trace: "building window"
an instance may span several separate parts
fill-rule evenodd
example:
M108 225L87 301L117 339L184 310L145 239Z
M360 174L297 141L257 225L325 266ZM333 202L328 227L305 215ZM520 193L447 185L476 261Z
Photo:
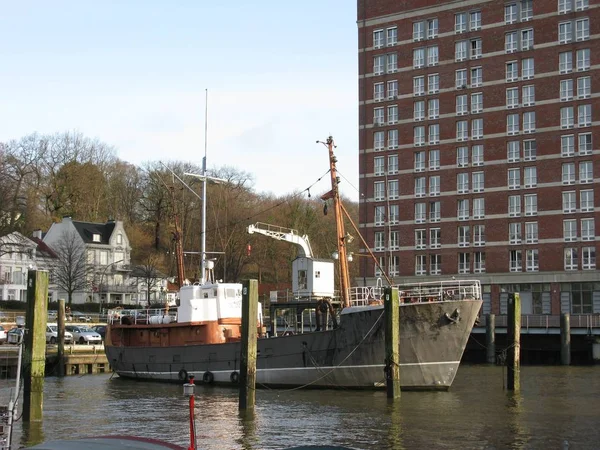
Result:
M400 260L398 256L392 256L389 261L390 262L389 267L389 275L393 277L394 276L398 276L399 274L399 264Z
M479 38L475 39L471 39L470 42L470 58L473 59L477 59L482 57L482 40Z
M457 175L457 191L459 194L462 193L468 193L469 189L469 174L467 173L460 173L458 174Z
M469 29L472 31L479 30L481 27L481 11L475 11L470 13Z
M483 111L483 93L475 93L471 94L471 113L475 114Z
M509 252L509 256L510 272L521 272L522 270L522 254L521 250L510 250Z
M521 197L518 195L510 195L508 201L509 199L509 206L508 204L509 213L509 217L519 217L521 214Z
M439 92L439 74L429 74L428 77L428 93L431 93L430 94Z
M439 201L434 201L429 203L430 209L430 219L429 217L430 222L439 222L441 218L441 202Z
M425 275L426 273L426 255L416 255L415 258L415 275Z
M467 167L469 164L469 154L468 147L458 147L457 150L457 166L460 167Z
M575 175L575 164L573 163L565 163L563 164L562 165L562 183L563 185L574 184L576 176Z
M468 140L468 122L466 121L460 121L456 122L456 137L457 141L464 141Z
M536 124L536 122L535 111L529 111L531 112L527 112L523 113L523 129L524 133L530 133L535 132Z
M506 89L506 106L508 109L515 108L519 106L519 89L517 88L508 88L510 89Z
M458 220L468 220L469 218L469 200L467 199L459 199L457 202L457 216Z
M395 231L391 231L390 233L390 237L389 246L390 250L398 250L400 246L399 243L399 232Z
M537 272L539 269L539 259L538 250L536 249L529 249L527 250L526 251L526 271L529 272Z
M426 204L424 203L416 203L415 206L415 223L424 223L426 220Z
M414 22L413 25L413 41L420 41L424 39L425 35L425 23L421 21L422 22Z
M515 61L506 63L506 81L509 82L518 80L518 76L519 70L518 62Z
M439 51L438 46L432 46L427 48L428 67L429 66L434 66L438 64L439 62Z
M413 80L413 95L417 96L424 95L425 93L425 81L424 76L420 76L418 77L414 77Z
M387 98L390 100L396 99L396 98L398 94L398 81L396 80L392 80L387 82Z
M485 271L485 252L474 252L474 272L477 273L484 273Z
M532 29L521 30L521 48L523 51L532 49L534 45L534 30Z
M388 198L391 199L397 199L399 196L399 184L398 180L389 180L388 183Z
M520 244L521 242L521 223L509 223L509 244L513 245Z
M576 67L577 71L585 71L590 69L590 49L581 49L576 51Z
M375 200L380 201L380 200L384 200L385 196L385 187L384 182L380 181L374 183L374 192Z
M397 72L397 62L398 62L396 53L392 53L387 55L387 73L393 73Z
M522 60L522 77L524 80L533 78L535 73L534 66L534 59L532 58L527 58Z
M430 145L439 143L440 138L439 133L439 124L433 124L428 126L428 137L429 143Z
M591 241L595 239L595 222L593 218L586 218L581 220L581 241Z
M462 61L466 59L467 57L468 45L466 40L462 40L464 41L457 41L455 44L455 61Z
M470 69L471 83L471 87L477 87L481 85L483 81L482 79L482 75L483 71L482 67L476 67Z
M480 224L478 225L474 225L473 228L473 244L476 246L481 246L485 245L485 225Z
M590 36L589 22L588 18L577 19L575 23L576 25L576 40L579 41L588 40Z
M439 170L440 168L440 150L436 149L434 150L430 150L429 153L429 170Z
M439 116L439 99L435 98L436 99L429 99L428 102L428 115L429 119L437 119Z
M563 74L572 72L573 68L573 61L572 52L568 51L570 52L563 52L559 53L559 70L560 74Z
M523 106L531 106L535 104L535 86L533 85L529 85L527 86L523 86L522 91Z
M484 161L484 155L483 151L484 151L483 145L474 145L472 148L472 162L473 166L479 166L483 165Z
M594 211L594 190L580 190L580 208L581 212L590 212Z
M384 109L382 108L375 108L374 111L374 124L379 126L384 124Z
M537 194L529 194L524 196L525 212L525 216L532 216L537 215Z
M396 149L398 146L398 130L389 130L388 133L388 149Z
M529 244L537 243L538 241L538 223L536 222L526 222L525 225L525 233L526 243Z
M384 148L385 133L382 131L378 131L374 132L374 150L379 151L383 150Z
M414 145L416 146L420 146L425 145L425 127L423 126L416 126L418 127L414 127Z
M575 10L577 11L581 11L589 8L589 0L575 0Z
M564 253L564 270L578 270L578 252L576 248L565 248Z
M514 32L510 32L505 34L505 52L508 53L512 53L517 51L517 47L518 36L516 31Z
M383 156L379 157L375 157L374 160L374 175L376 176L380 176L385 174L385 160Z
M591 270L596 268L595 247L582 247L582 270Z
M418 229L416 230L415 231L415 249L425 249L426 247L426 230L424 229Z
M375 211L374 218L375 226L382 226L384 225L385 215L385 211L384 206L375 206L375 208L374 213Z
M588 98L591 96L591 77L587 76L588 77L581 77L577 79L577 94L579 99Z
M441 255L439 254L433 254L435 255L430 255L430 274L435 275L441 274Z
M424 177L416 177L415 180L414 192L416 197L422 197L426 195L426 178Z
M424 100L414 101L414 106L413 119L416 121L420 121L424 120L425 116L425 102Z
M593 166L591 161L585 161L579 163L579 183L593 183Z
M455 70L455 85L457 89L465 89L467 86L467 70L465 69Z
M461 247L466 247L470 245L470 228L467 224L466 226L461 226L457 227L458 233L458 246Z
M524 156L524 160L527 161L535 160L536 158L537 149L537 145L535 140L525 140L524 142L523 140Z
M396 105L391 105L387 107L388 117L388 124L394 124L398 122L398 106Z
M384 236L384 232L375 232L374 237L374 251L384 251L385 249Z
M527 21L532 19L533 17L533 0L521 0L521 21Z
M120 232L117 236L117 245L122 245L123 243L123 237L121 233Z
M384 99L384 84L382 83L375 83L374 86L374 101L383 101Z
M473 200L473 219L483 219L485 216L485 202L484 198L476 198L474 199Z
M562 193L562 213L572 213L576 212L576 191L567 191Z
M382 30L377 30L373 31L373 46L375 49L383 47L384 39L384 31Z
M524 170L524 187L527 188L531 188L536 187L537 183L537 170L535 166L530 166L532 167L525 167Z
M561 128L566 129L574 127L574 111L572 106L567 106L569 107L564 107L560 108Z
M388 158L388 174L392 175L398 173L398 155L389 155Z
M507 116L507 134L510 135L515 135L519 133L519 114L510 114L508 115Z
M571 79L565 79L560 81L560 100L563 101L568 101L573 99L573 80Z
M395 204L396 205L390 205L389 208L389 223L392 224L397 224L399 221L399 205Z
M439 196L440 194L440 176L433 176L429 178L429 195L432 196Z
M421 172L425 170L425 151L419 151L414 153L414 171L417 172Z
M464 95L457 95L456 98L456 115L463 115L468 113L468 98L466 94L462 94Z
M474 119L471 124L472 126L472 139L482 139L483 137L483 118L477 118L479 119Z
M518 162L520 158L520 142L518 141L510 141L508 142L507 143L507 159L509 163L512 162Z
M571 242L577 240L577 221L574 219L569 219L567 220L563 220L563 237L565 242Z
M572 6L571 4L573 0L558 0L558 13L560 14L564 14L571 11Z
M514 168L512 169L508 169L508 188L511 189L519 189L520 187L520 169L518 168Z
M413 50L413 68L419 68L424 67L425 63L425 48L419 48Z
M455 14L455 32L458 33L466 32L467 28L467 13L457 13L459 14Z
M373 68L374 75L379 75L383 74L384 71L385 55L379 55L374 57L374 70Z
M465 274L470 273L470 254L468 253L459 253L458 256L458 273L461 274Z
M435 248L440 248L441 246L441 229L439 228L431 228L430 231L430 248L434 249Z
M483 192L484 190L484 172L473 172L472 177L473 192Z
M517 4L507 4L509 5L505 5L505 16L504 14L506 24L510 24L516 22L517 20Z
M387 46L393 46L397 44L397 27L391 27L393 28L389 28L386 30L387 38Z
M437 18L433 18L435 19L431 19L427 20L427 38L430 39L436 38L438 36L439 28L439 23Z
M591 126L592 121L591 114L591 104L586 104L582 105L578 105L578 127L584 127Z
M563 22L559 23L559 33L558 31L559 39L559 44L561 44L568 43L572 41L572 22Z

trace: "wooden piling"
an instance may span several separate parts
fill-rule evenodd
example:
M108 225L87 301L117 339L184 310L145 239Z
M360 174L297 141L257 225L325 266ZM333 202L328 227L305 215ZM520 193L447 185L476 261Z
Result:
M24 369L24 388L23 421L28 422L42 421L43 416L43 394L45 370L46 333L48 286L48 272L31 270L28 274L27 294L26 329L24 335L24 344L25 348L23 365Z
M495 341L495 314L487 314L486 321L486 360L488 364L495 364L496 360Z
M570 330L570 314L568 313L561 314L560 325L561 347L561 365L571 365L571 352L570 345L571 341Z
M245 280L243 283L242 298L242 316L240 370L239 383L240 383L239 398L239 410L243 411L254 408L255 402L256 366L257 340L258 296L258 284L257 280Z
M399 293L397 288L386 287L384 291L385 340L385 367L387 399L395 399L399 398L401 394L400 373L400 343L399 302Z
M509 294L508 299L507 337L507 356L506 360L507 370L507 390L520 391L520 341L521 319L521 308L520 297L518 293Z
M65 323L65 299L59 299L58 313L57 324L58 331L57 336L58 341L57 354L57 370L56 372L58 377L62 377L65 375L64 371L65 367L64 358L64 345Z

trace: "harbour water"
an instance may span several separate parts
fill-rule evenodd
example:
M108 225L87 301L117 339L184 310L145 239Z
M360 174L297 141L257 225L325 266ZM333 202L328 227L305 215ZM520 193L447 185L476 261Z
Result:
M304 390L258 390L256 394L257 405L252 417L240 417L237 408L237 391L227 388L198 386L195 408L199 449L281 449L298 445L334 445L362 449L600 449L600 367L521 367L521 394L508 393L503 388L504 372L502 367L462 365L449 392L403 392L399 402L390 405L383 392ZM118 434L158 438L187 447L189 442L188 401L183 395L182 386L130 381L106 374L45 379L44 420L39 424L16 424L13 448L21 448L47 440ZM15 380L0 380L0 391L4 405Z

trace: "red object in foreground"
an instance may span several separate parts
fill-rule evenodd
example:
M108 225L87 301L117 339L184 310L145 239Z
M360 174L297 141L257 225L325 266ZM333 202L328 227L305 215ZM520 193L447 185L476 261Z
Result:
M193 391L189 398L190 418L190 445L188 450L196 450L196 445L195 424L195 417L194 413L195 405L195 396ZM189 379L189 384L194 385L194 376L190 374Z

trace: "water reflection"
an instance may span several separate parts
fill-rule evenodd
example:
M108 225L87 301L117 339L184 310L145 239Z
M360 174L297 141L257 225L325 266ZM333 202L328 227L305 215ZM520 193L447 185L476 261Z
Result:
M449 392L403 392L398 402L389 403L384 392L257 390L254 412L240 414L238 410L238 392L232 389L198 386L196 393L196 416L198 449L281 449L301 445L331 445L362 449L409 449L426 448L495 449L578 448L596 448L600 438L600 407L600 367L522 367L521 393L509 393L503 389L502 369L498 367L466 366L459 370L454 386ZM104 375L87 375L82 377L46 378L43 423L24 424L17 421L14 442L29 446L44 440L104 435L129 434L162 439L186 448L189 443L189 408L181 386L129 381ZM0 387L6 387L12 385L12 380L0 380Z

